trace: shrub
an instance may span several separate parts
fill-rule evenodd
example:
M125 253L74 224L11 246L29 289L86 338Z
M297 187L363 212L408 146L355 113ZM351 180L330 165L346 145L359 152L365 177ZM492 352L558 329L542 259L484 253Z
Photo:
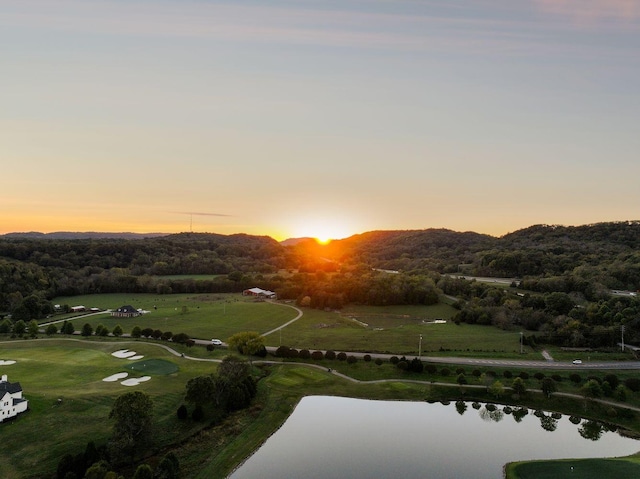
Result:
M576 384L579 384L582 380L582 379L580 375L576 373L572 373L569 377L570 381L571 381Z
M183 420L187 419L188 415L187 407L183 404L177 410L177 415L178 419Z
M391 356L389 360L391 364L397 365L399 361L399 358L396 356Z
M160 338L164 341L168 341L173 337L173 333L170 331L167 331L163 332Z
M443 376L447 377L451 375L451 370L445 367L441 369L440 374Z
M375 362L375 364L379 366L383 364L383 360L380 358L376 358L374 362Z
M557 374L554 374L550 377L556 382L561 382L562 380L562 379L561 375Z
M629 378L625 379L624 384L627 388L633 392L637 392L640 391L640 379L638 378Z
M136 338L140 338L142 334L142 331L140 327L135 325L131 332L131 337Z
M289 357L289 352L290 348L287 346L281 346L276 349L275 354L276 357L285 358Z
M520 372L518 376L519 377L523 380L527 380L529 379L529 375L528 373L523 371L524 372Z
M162 334L162 331L158 329L155 329L152 334L152 336L154 339L158 339L161 338Z
M197 422L202 421L204 418L204 411L201 405L197 404L192 414L192 419Z
M337 359L340 361L345 361L347 358L347 354L343 352L341 352L337 354Z
M323 352L318 350L319 351L313 351L312 355L311 353L311 358L314 360L320 360L324 359L324 355Z
M468 382L464 374L460 373L458 375L456 380L459 385L464 385L468 383Z
M352 364L353 364L357 362L357 358L355 356L351 355L350 354L347 358L347 363Z
M172 341L178 344L184 344L190 339L188 335L184 333L178 333L172 337Z
M153 335L153 329L151 328L145 328L141 330L141 336L143 336L149 338Z
M328 360L334 360L336 359L336 355L335 351L331 350L327 350L325 354L325 358Z
M620 382L618 378L615 374L608 374L604 376L604 381L606 381L610 385L612 389L616 389Z
M301 360L302 359L306 360L311 358L311 354L309 350L307 349L301 349L299 352L298 356Z
M513 378L512 377L513 375L511 371L507 370L506 369L503 373L503 377L507 379Z
M190 348L194 346L195 344L195 340L191 339L188 339L185 343L186 346Z
M215 350L215 346L213 344L209 343L206 347L207 351L211 352Z
M460 375L460 374L464 375L465 373L465 372L464 368L460 367L458 367L455 371L456 375Z
M401 360L403 361L399 361L396 363L396 367L401 370L405 371L408 369L408 365L407 361L405 361Z
M544 379L545 377L545 375L544 374L540 372L536 372L534 375L534 377L535 379L540 381Z
M122 336L123 332L123 330L122 328L118 323L114 328L112 332L112 333L115 337L119 337Z
M363 356L363 360L366 362L370 362L372 359L371 355L370 354L366 354Z
M625 402L627 398L626 389L624 385L620 384L615 388L613 395L616 400L623 402Z
M288 354L289 356L287 357L295 359L299 357L299 352L298 350L294 348L290 348Z

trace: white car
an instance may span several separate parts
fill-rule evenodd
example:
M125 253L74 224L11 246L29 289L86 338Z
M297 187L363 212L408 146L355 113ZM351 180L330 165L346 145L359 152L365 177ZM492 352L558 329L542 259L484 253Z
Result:
M576 365L582 364L582 360L578 359L576 359L571 362Z
M221 345L224 343L219 339L212 339L211 342L214 345Z

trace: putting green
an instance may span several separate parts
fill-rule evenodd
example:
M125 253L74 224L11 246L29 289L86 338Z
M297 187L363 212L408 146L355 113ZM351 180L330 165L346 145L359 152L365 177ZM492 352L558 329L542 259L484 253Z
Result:
M127 365L126 364L125 369L152 375L167 375L178 372L179 368L177 365L169 361L161 359L150 359L138 361Z

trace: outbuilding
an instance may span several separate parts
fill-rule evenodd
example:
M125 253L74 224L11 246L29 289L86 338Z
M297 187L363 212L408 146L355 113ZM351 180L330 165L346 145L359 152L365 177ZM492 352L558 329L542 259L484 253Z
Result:
M2 375L0 379L0 422L1 422L14 417L21 413L27 411L29 401L22 397L22 388L20 383L12 383L8 381L7 375Z

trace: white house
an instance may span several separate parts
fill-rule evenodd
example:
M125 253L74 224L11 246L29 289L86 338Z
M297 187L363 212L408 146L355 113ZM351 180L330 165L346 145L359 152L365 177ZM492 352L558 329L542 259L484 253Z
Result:
M15 416L26 411L28 407L28 401L22 397L22 388L19 383L10 383L7 378L7 375L2 375L0 382L0 423Z

